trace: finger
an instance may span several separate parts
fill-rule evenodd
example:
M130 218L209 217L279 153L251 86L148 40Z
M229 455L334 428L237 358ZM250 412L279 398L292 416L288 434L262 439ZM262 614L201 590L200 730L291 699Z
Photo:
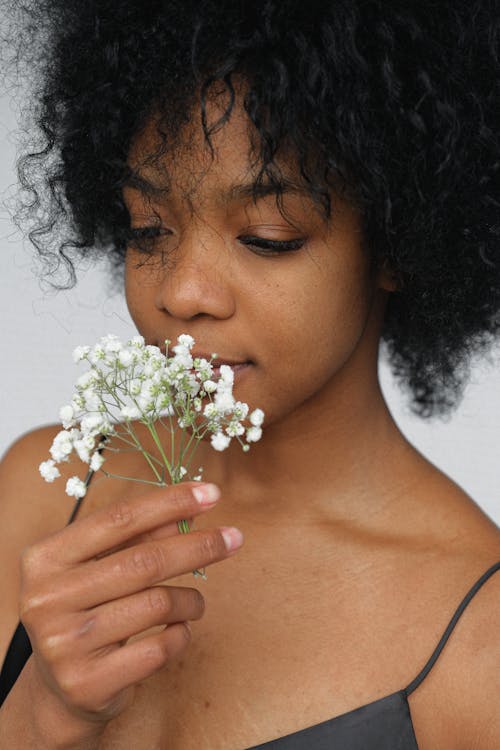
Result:
M151 627L201 618L205 608L205 599L197 589L184 587L156 586L131 596L125 597L95 608L85 613L85 619L78 627L79 634L84 635L86 640L86 648L91 651L123 641L146 630Z
M134 537L124 543L95 556L95 559L100 559L120 550L141 544L142 543L164 539L174 536L182 532L179 529L177 521L172 523L169 523ZM195 519L193 518L186 519L190 530L191 530Z
M211 529L174 536L164 540L146 543L129 549L125 549L107 557L97 560L92 560L71 571L71 585L66 587L61 585L59 589L64 591L64 605L66 610L71 609L80 611L136 593L166 580L221 560L232 554L237 548L229 549L226 545L228 530L222 527L219 529ZM235 534L241 538L241 533L236 530Z
M144 680L161 669L171 660L180 654L188 644L191 638L189 628L186 623L176 623L169 626L160 633L154 634L112 650L106 655L85 663L85 668L66 670L62 677L65 695L84 713L101 715L109 708L113 712L113 705L117 703L126 689Z
M207 490L207 504L200 504L193 491L214 487L214 485L203 485L199 482L186 482L151 491L140 497L119 501L71 524L48 539L45 544L46 557L51 557L51 550L57 560L70 565L87 560L121 544L137 535L150 531L159 526L195 516L204 510L212 508L220 494L218 488Z

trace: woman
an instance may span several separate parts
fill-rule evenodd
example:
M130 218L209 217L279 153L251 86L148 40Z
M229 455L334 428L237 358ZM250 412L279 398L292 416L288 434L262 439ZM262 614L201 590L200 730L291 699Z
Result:
M48 207L34 240L46 254L55 235L66 263L68 248L108 253L124 271L126 300L139 332L154 345L188 332L200 354L213 352L235 368L235 396L265 411L264 434L247 456L236 447L219 454L203 443L198 455L209 485L186 483L154 492L124 481L95 478L67 527L60 483L42 486L37 471L59 426L36 430L13 445L1 467L2 584L1 649L15 667L0 715L0 733L8 748L277 749L313 748L496 749L499 743L497 629L500 545L498 531L468 495L409 445L392 419L378 386L377 361L381 339L386 343L395 373L410 391L414 410L422 416L450 411L458 401L471 354L489 345L498 332L500 292L498 220L498 11L489 3L420 3L411 9L380 3L233 3L184 1L180 3L37 2L29 9L20 44L43 71L37 116L48 146L23 162L22 175ZM108 468L115 474L140 472L142 457L109 453ZM23 630L10 642L20 614L34 651L22 669ZM176 521L193 518L195 531L179 536ZM208 580L197 583L190 571L208 565ZM45 193L32 170L42 167Z

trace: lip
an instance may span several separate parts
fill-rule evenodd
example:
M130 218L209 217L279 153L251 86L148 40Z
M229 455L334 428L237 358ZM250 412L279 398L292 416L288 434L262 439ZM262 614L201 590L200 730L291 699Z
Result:
M211 362L213 368L220 368L221 365L228 365L233 368L240 366L244 366L252 363L248 360L237 360L229 358L216 356L218 357L214 358ZM207 353L201 352L196 352L192 351L191 355L194 361L195 358L204 359L210 362L212 355ZM212 352L216 352L218 350L212 350Z

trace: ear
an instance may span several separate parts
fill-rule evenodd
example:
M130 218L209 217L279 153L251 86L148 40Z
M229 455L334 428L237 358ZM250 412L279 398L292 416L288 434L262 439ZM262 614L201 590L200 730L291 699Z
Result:
M402 288L402 283L398 273L392 269L387 258L384 260L377 273L377 287L390 292L396 291Z

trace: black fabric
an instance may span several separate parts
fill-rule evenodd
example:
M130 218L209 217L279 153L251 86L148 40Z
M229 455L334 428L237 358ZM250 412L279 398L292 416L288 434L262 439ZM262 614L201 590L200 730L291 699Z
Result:
M250 750L371 750L418 750L405 691L402 690L332 719L294 733L248 749Z
M490 567L473 585L456 610L434 651L420 672L406 688L326 721L250 748L249 750L418 750L408 702L408 697L425 678L441 653L457 622L470 601L481 587L500 567L500 561ZM0 702L1 706L32 652L31 645L23 625L19 623L10 644L0 675ZM81 500L76 503L68 523L75 519L81 504ZM87 488L92 477L92 471L86 477Z

